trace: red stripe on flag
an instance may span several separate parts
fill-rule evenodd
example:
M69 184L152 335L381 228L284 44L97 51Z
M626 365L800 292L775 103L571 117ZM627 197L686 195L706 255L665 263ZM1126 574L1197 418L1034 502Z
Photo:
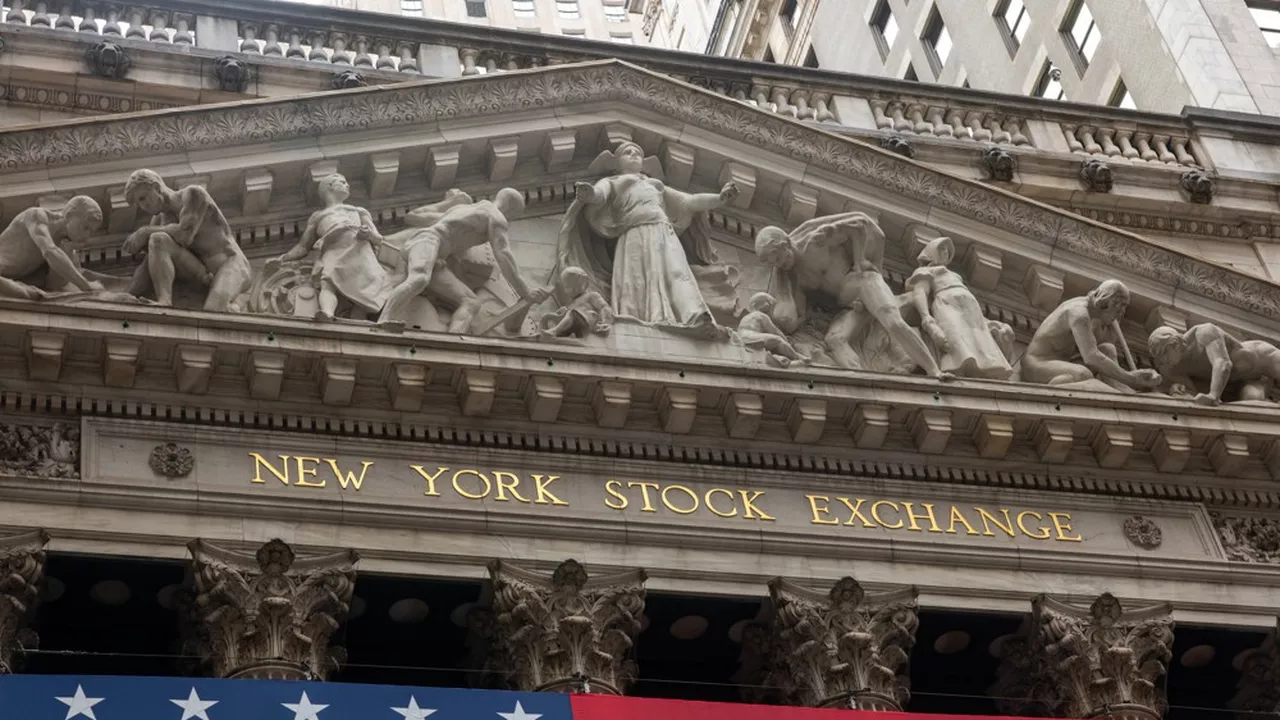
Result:
M1019 720L1018 718L986 716L897 713L755 705L732 703L719 703L598 695L571 695L573 720Z

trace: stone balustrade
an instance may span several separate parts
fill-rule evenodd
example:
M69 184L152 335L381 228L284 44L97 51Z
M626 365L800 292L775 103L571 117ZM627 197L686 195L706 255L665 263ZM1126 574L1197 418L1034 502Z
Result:
M316 28L282 25L275 23L238 22L239 51L249 54L378 70L396 70L406 73L420 74L417 44L410 41L379 35L352 34Z
M1197 167L1203 164L1196 159L1192 147L1192 141L1185 135L1129 127L1125 128L1103 125L1062 123L1061 128L1071 152L1093 156L1128 159L1135 161Z
M948 105L940 105L924 101L908 99L896 100L873 99L869 103L878 129L896 132L999 144L1031 145L1024 127L1024 120L1016 115Z
M172 9L159 4L147 5L126 5L88 0L10 0L4 11L3 22L7 24L76 32L108 38L121 38L190 46L196 44L194 14Z

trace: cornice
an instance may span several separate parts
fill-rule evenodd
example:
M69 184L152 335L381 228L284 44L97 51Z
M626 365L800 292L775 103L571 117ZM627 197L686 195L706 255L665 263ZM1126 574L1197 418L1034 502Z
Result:
M984 184L955 177L892 153L691 86L615 60L502 73L453 80L420 82L320 94L79 120L0 132L0 175L79 164L200 151L213 148L467 119L499 113L619 101L760 147L783 151L809 165L808 171L832 173L925 202L935 210L971 219L1040 241L1054 253L1065 252L1168 286L1175 293L1188 292L1273 320L1280 320L1280 289L1275 284L1162 247L1136 235L1105 226Z

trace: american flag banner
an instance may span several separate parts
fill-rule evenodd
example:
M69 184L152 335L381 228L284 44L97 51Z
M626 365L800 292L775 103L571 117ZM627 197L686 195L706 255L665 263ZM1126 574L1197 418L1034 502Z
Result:
M829 710L641 698L336 683L109 676L0 675L0 718L6 720L280 720L536 720L794 720L996 720L1000 718L948 715Z

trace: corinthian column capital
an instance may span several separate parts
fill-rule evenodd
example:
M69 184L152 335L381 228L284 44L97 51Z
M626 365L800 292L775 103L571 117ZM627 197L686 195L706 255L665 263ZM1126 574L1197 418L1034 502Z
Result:
M826 592L805 588L778 577L769 583L773 609L765 643L766 685L779 688L784 702L794 705L888 711L901 711L909 698L909 683L906 672L918 625L916 591L913 586L869 595L852 577L841 578Z
M37 639L34 632L25 627L37 602L40 584L44 576L45 558L44 547L49 538L43 530L36 530L12 536L0 537L0 674L7 674L13 671L15 656L19 649L34 646Z
M354 549L300 558L281 540L271 540L252 555L220 547L198 539L189 545L193 560L195 598L192 608L199 626L198 641L201 653L216 677L263 679L325 679L341 660L342 648L329 648L330 637L347 617L356 575L354 567L359 558Z
M1003 701L1002 712L1031 712L1060 717L1103 717L1118 720L1159 720L1167 706L1164 683L1173 643L1172 606L1168 603L1126 611L1117 599L1108 593L1097 598L1087 609L1042 595L1033 600L1032 616L1018 637L1005 644L1005 654L993 695L1005 698L1028 698L1020 701Z
M640 628L645 599L645 571L638 569L605 577L589 577L584 567L574 560L566 560L549 577L496 560L488 565L494 590L491 667L507 674L518 689L528 691L566 691L621 694L636 675L631 651Z

